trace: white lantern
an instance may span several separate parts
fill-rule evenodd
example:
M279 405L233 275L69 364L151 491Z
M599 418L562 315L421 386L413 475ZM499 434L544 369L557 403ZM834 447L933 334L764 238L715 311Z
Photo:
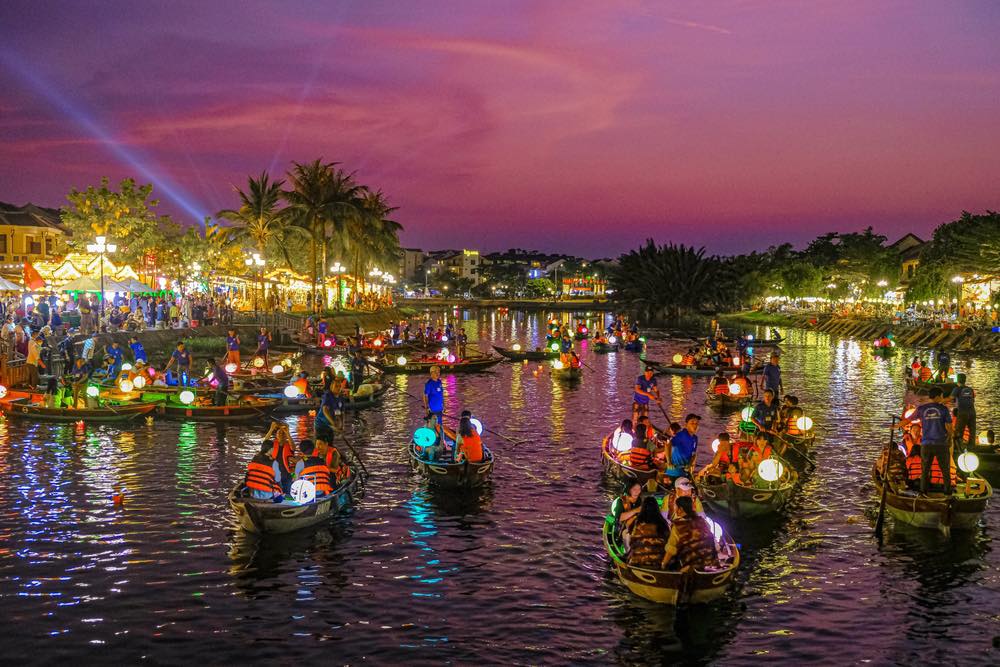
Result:
M734 383L729 385L729 393L732 395L738 395L741 393L742 389L741 385L737 384L738 383Z
M747 406L741 411L740 415L742 421L747 422L751 422L753 414L753 407Z
M277 375L282 373L285 371L285 367L282 365L278 364L278 365L273 366L271 370L273 374Z
M711 529L712 533L714 537L717 542L721 541L723 533L722 530L721 525L716 522L710 518L704 517Z
M133 391L134 385L132 381L126 379L120 382L119 387L120 391L124 393L128 393Z
M300 479L293 482L291 486L290 491L292 498L296 503L305 504L312 502L315 498L316 494L315 484L309 480L305 479Z
M554 360L553 363L553 368L556 370L562 370L564 367L564 363L560 360Z
M518 343L514 343L512 346L512 350L515 351L520 351L521 349L521 345Z
M781 477L784 471L783 465L775 459L770 458L763 461L758 465L757 472L762 479L768 482L775 482Z
M255 357L253 361L253 366L256 368L263 368L265 364L265 360L261 357Z
M614 345L617 343L617 339L615 336L611 336L607 339L610 345Z
M711 446L713 453L717 453L719 448L720 442L718 438L715 438L711 444Z
M624 452L631 449L633 441L633 436L627 433L623 433L620 429L617 428L612 439L613 448L618 452Z
M401 355L396 359L397 365L401 366L405 366L407 363L407 359L406 357Z
M144 388L146 384L146 378L140 375L133 380L133 385L135 389L140 389Z
M93 385L89 385L86 390L87 397L95 398L99 396L100 391L98 387Z
M476 430L479 435L482 435L484 428L482 423L479 419L475 418L471 418L470 421L471 424Z
M979 464L978 456L974 453L970 452L965 452L958 456L957 465L964 473L972 473L978 468Z
M8 391L6 387L2 385L0 385L0 398L2 398L6 396Z
M802 431L807 431L811 430L813 426L813 422L811 418L803 416L797 419L796 424L797 428Z
M231 362L226 364L225 369L226 372L231 374L237 372L238 368L237 364Z
M189 405L195 400L195 393L189 390L185 390L179 393L179 401L185 405Z
M293 385L289 385L284 388L283 394L288 398L297 398L299 395L299 391L297 387Z
M121 369L124 371L129 371L133 369L133 367L131 363L125 362L124 364L123 362Z

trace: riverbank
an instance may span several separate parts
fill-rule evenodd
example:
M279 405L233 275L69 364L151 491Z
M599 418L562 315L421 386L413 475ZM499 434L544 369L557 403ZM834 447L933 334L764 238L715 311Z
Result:
M505 307L511 309L534 311L538 310L553 311L613 311L617 308L610 302L606 300L582 299L558 300L527 300L481 299L431 298L400 299L399 304L416 309L426 309L457 308L464 309Z

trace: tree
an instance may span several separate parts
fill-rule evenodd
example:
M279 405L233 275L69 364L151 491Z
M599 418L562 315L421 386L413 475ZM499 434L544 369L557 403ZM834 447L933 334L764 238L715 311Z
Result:
M236 209L226 209L218 212L215 216L236 224L226 230L228 242L232 244L248 244L265 257L280 254L288 268L292 268L293 262L291 252L294 240L310 238L303 228L289 224L280 207L284 180L272 181L266 171L257 178L249 177L247 191L235 188L240 200L240 207Z

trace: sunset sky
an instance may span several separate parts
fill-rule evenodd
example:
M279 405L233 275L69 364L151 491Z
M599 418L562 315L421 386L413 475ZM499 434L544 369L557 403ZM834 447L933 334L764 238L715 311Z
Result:
M870 225L891 238L910 230L922 235L963 211L1000 208L1000 3L993 0L634 2L621 1L501 2L335 2L52 2L4 0L0 10L0 201L60 206L68 189L126 176L153 183L165 211L188 223L237 204L232 188L263 169L279 175L294 161L323 157L356 172L360 181L383 189L399 210L405 246L536 249L613 256L651 236L730 253Z

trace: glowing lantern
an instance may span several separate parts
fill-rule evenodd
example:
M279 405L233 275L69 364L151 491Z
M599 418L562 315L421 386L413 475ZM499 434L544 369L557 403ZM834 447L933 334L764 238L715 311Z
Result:
M716 522L708 517L704 517L706 521L709 525L711 529L713 535L716 541L721 541L723 533L721 525Z
M520 351L521 349L521 345L518 343L514 343L512 346L512 350L515 351Z
M761 462L757 468L757 474L764 480L768 482L775 482L781 477L784 471L783 465L777 460L769 458Z
M277 375L283 373L285 369L282 365L278 364L278 365L273 366L271 370L273 374Z
M323 346L328 348L332 346L332 340L328 338L323 341Z
M454 363L456 362L456 358L455 355L452 354L447 357L448 364L449 363Z
M147 371L150 377L151 378L155 378L156 373L155 368L151 367L149 367Z
M479 435L482 435L484 428L482 423L479 419L475 418L470 418L470 422L476 430Z
M288 398L297 398L299 395L299 391L297 387L293 385L287 385L283 391L284 395Z
M811 430L813 426L813 422L811 418L803 416L797 419L796 424L797 428L802 431L807 431Z
M397 365L401 366L405 366L407 363L407 359L406 357L401 355L396 359Z
M421 427L414 432L413 439L414 444L421 448L425 448L433 445L437 439L437 435L435 431L426 427Z
M301 504L306 504L312 502L315 498L316 487L314 483L306 479L300 479L293 482L290 489L290 494L295 502Z
M912 408L907 409L904 414L904 419L910 419L915 412L916 408L914 407L910 407Z
M373 342L373 347L381 347L383 343L383 342L380 338L376 338Z
M588 333L588 329L585 325L583 328L582 326L582 333L586 334Z
M645 337L641 337L637 340L639 340L639 342L644 343L642 344L646 343L646 339Z
M555 342L551 344L550 349L554 352L560 351L559 350L559 344Z
M754 335L752 334L748 334L746 337L747 340L752 341L754 340Z
M555 370L562 370L564 367L564 363L560 360L554 360L552 365Z
M121 369L124 371L129 371L133 369L133 367L131 363L125 362L124 364L123 362Z
M291 367L292 363L291 359L286 357L282 359L280 363L284 366L289 367Z
M125 393L128 393L132 391L134 387L134 382L127 380L123 380L119 385L119 390Z
M87 397L95 398L99 396L100 391L98 387L93 385L89 385L86 390Z
M978 468L979 462L978 456L971 452L965 452L959 456L957 462L959 468L966 473L972 473Z
M680 364L683 360L683 355L682 355L678 353L678 354L673 355L672 359L674 364Z
M616 429L612 441L612 443L616 451L621 452L627 451L632 448L633 436L627 433L623 433L620 429Z
M607 339L610 345L614 345L617 343L617 339L615 336L611 336Z
M254 367L257 368L263 368L265 364L265 360L261 357L255 357L252 362Z
M738 367L740 365L740 361L741 361L739 356L733 356L732 361L733 365Z
M719 448L720 442L718 438L715 438L711 444L711 446L713 453L717 453Z
M742 389L741 385L737 384L738 383L734 383L729 385L729 393L732 395L738 395L741 393Z
M190 405L195 399L195 395L191 390L185 390L179 393L179 398L180 402L186 405Z
M4 398L7 394L7 389L4 385L0 385L0 398Z
M740 414L742 421L747 422L752 421L753 409L752 407L748 406L742 410Z
M447 335L442 335L441 340L441 342L443 342L447 343L448 341L449 340Z
M133 385L135 389L141 389L145 387L146 381L144 377L140 375L136 377L133 381Z
M227 364L226 363L225 370L226 372L232 374L230 373L235 373L238 369L238 368L237 364L231 362Z

